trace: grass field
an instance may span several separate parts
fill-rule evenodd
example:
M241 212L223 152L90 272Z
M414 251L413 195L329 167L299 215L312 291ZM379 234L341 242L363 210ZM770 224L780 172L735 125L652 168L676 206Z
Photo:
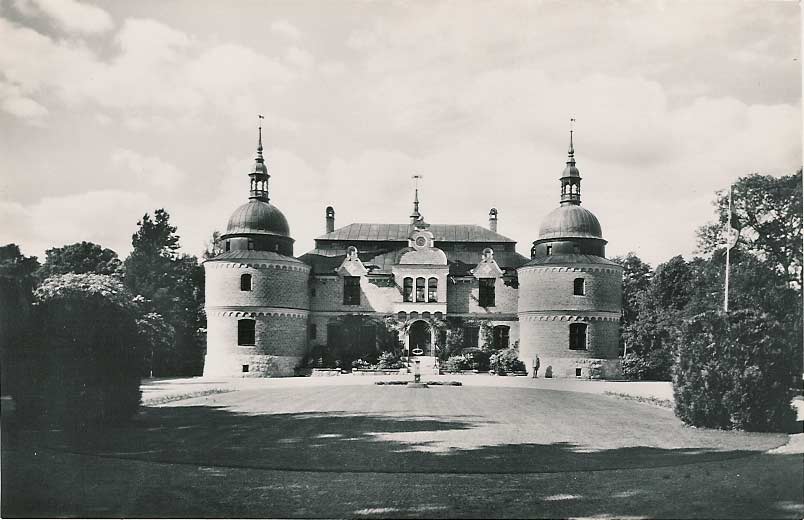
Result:
M804 460L800 453L771 455L766 452L787 442L787 435L713 431L684 427L669 409L620 398L527 386L472 385L419 389L391 386L282 382L255 383L227 393L217 393L145 408L129 427L91 435L69 435L62 432L3 431L2 516L161 517L531 517L800 518L804 512Z

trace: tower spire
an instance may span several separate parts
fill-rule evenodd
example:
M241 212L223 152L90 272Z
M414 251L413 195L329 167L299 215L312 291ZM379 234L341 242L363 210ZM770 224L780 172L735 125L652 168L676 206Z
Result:
M262 121L264 117L261 113L258 117L258 138L257 153L252 171L249 173L250 181L250 193L249 198L253 200L259 200L265 202L269 202L269 194L268 187L270 175L268 173L263 154L262 133Z
M415 174L411 177L414 181L414 194L413 211L410 216L411 224L415 224L423 219L423 218L419 210L418 185L420 180L422 179L422 175Z
M564 170L560 179L561 183L561 205L580 205L581 201L580 196L580 183L581 179L579 171L576 166L574 144L574 135L575 117L570 118L570 140L568 150L568 159Z

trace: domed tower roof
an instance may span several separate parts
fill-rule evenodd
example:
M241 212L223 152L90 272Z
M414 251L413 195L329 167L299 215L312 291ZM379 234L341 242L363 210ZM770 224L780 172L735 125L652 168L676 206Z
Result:
M269 234L290 237L289 225L286 218L278 208L270 203L254 199L249 202L240 206L234 211L229 219L225 235L244 234Z
M539 232L538 240L561 238L593 238L602 239L601 225L595 215L590 211L578 205L567 205L558 207L548 214L542 222Z

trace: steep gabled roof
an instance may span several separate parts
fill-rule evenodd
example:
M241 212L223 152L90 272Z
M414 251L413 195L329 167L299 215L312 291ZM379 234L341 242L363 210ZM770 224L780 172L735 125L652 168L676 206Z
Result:
M381 224L353 223L316 238L316 240L345 241L393 241L406 242L414 228L412 224ZM427 229L433 233L435 242L473 242L496 243L516 243L512 239L477 225L465 225L433 224Z

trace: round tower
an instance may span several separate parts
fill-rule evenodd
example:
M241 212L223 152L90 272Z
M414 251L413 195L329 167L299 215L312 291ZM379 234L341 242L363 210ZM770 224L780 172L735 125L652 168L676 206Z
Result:
M622 267L605 258L605 245L600 224L593 213L581 207L581 177L574 158L573 133L571 129L568 161L560 179L561 191L560 206L547 215L541 225L538 238L533 244L531 261L518 269L519 289L518 316L520 327L519 357L532 371L538 357L538 376L557 377L614 378L620 377L619 346L619 330L622 307Z
M293 257L293 243L286 218L278 208L270 203L268 186L270 177L263 155L260 126L257 153L253 168L248 174L250 183L249 201L236 209L229 219L226 231L221 237L224 252L204 263L207 324L207 351L203 376L255 377L291 376L305 354L307 322L309 304L308 287L310 267Z

